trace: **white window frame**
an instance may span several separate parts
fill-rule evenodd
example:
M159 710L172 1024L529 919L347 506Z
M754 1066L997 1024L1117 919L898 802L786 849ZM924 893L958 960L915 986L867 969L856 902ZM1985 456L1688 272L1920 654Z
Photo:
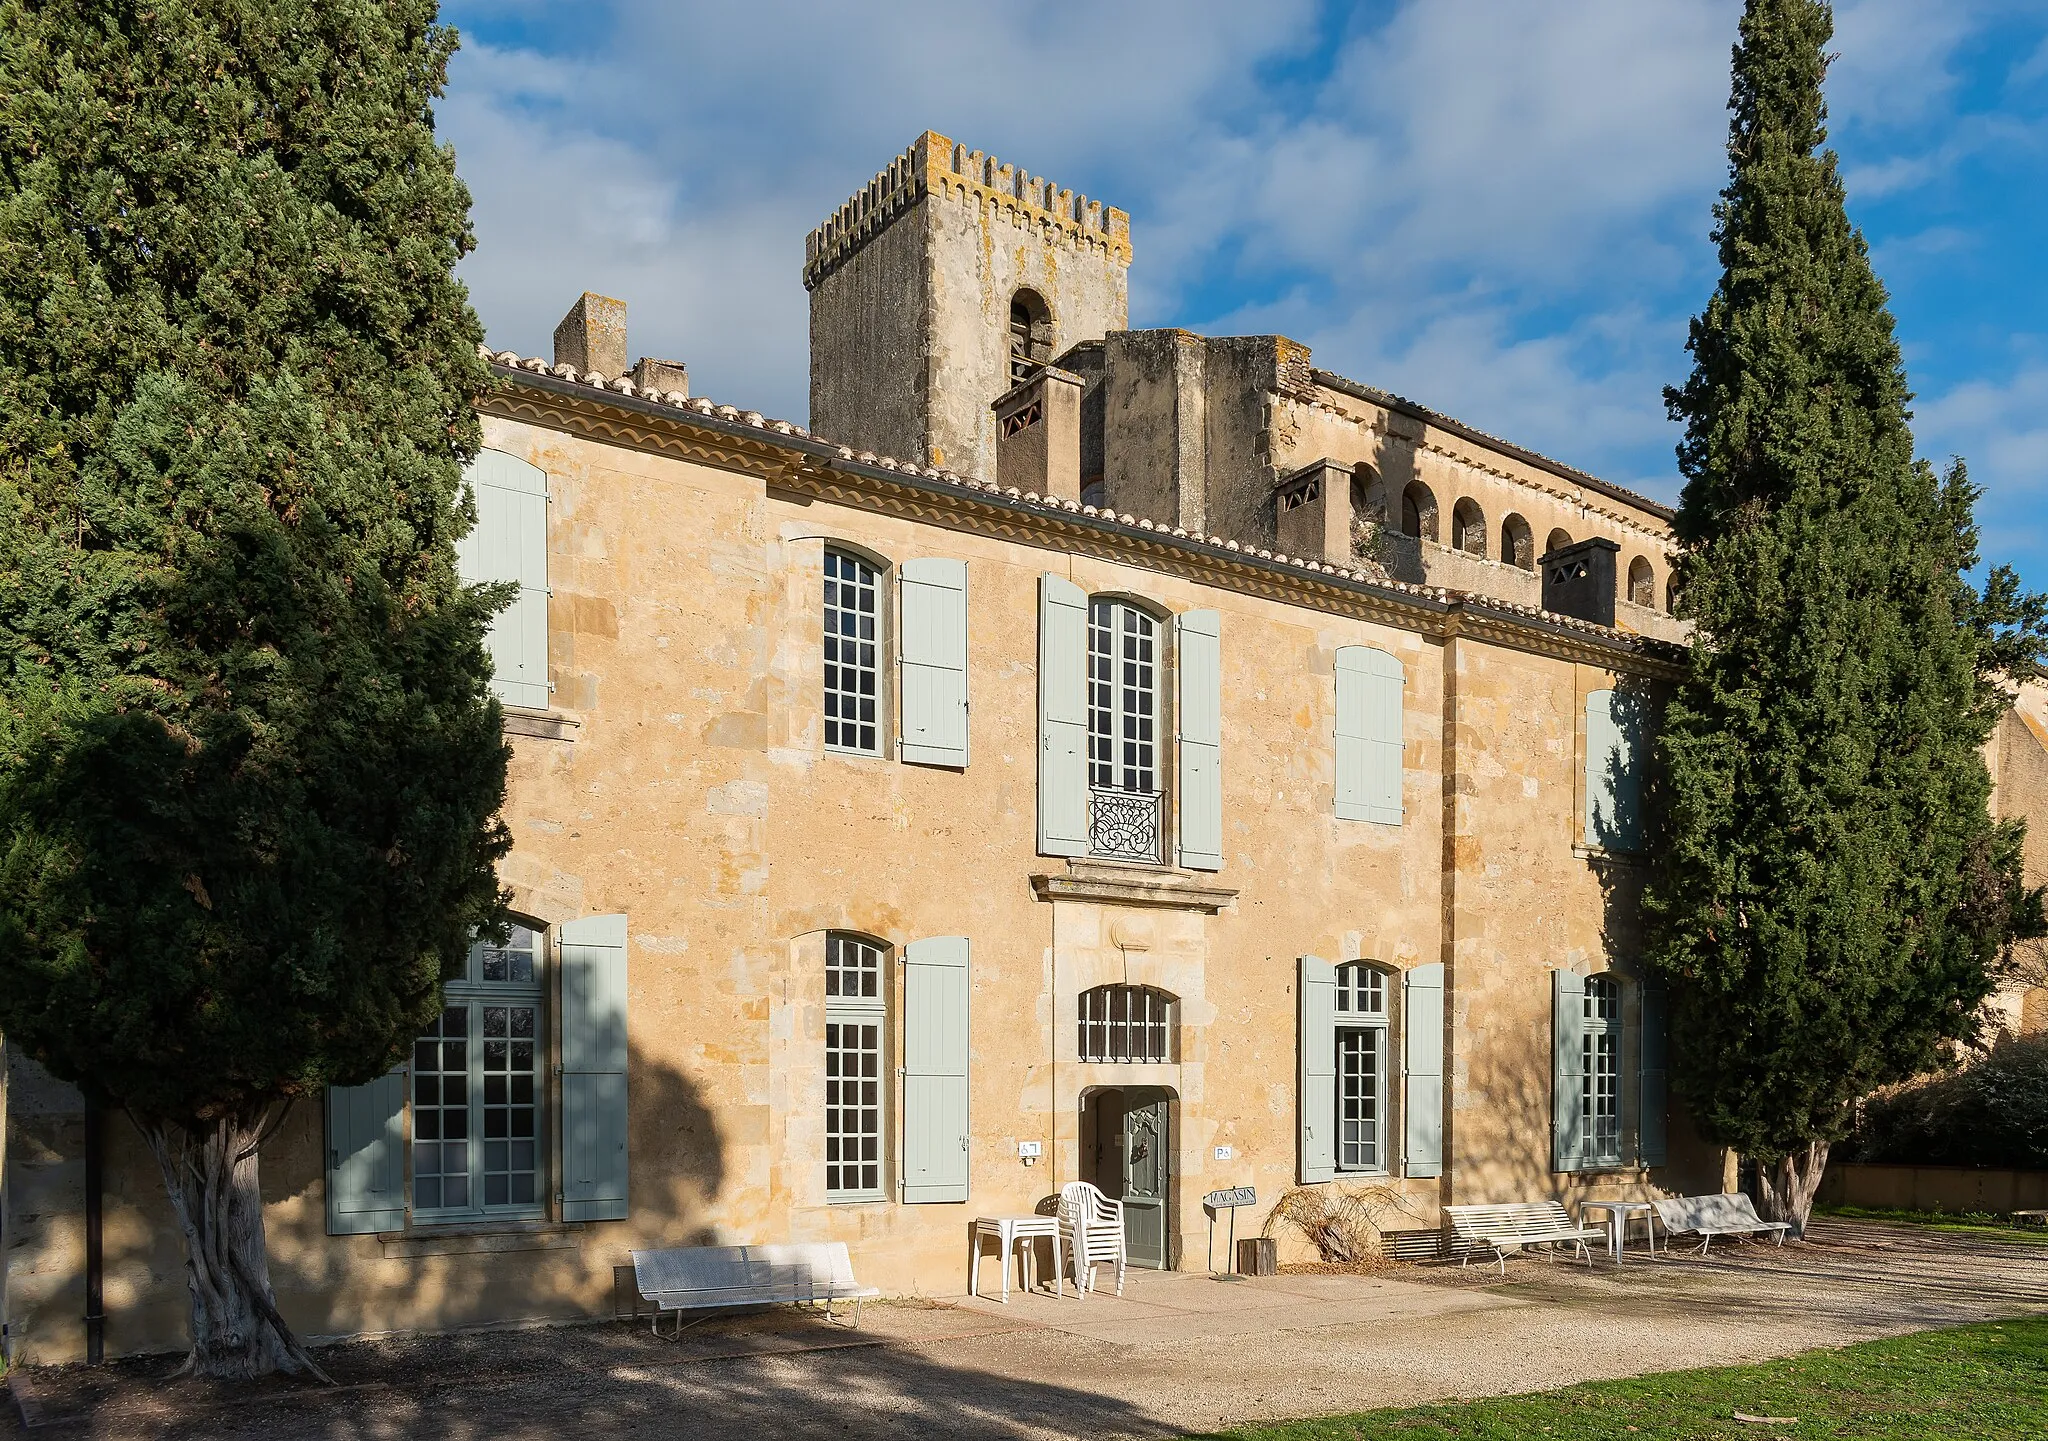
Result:
M1155 611L1121 595L1089 596L1086 674L1090 854L1098 858L1163 864L1168 854L1166 780L1170 758L1165 743L1168 621ZM1149 826L1150 849L1129 837L1143 836ZM1130 655L1133 641L1144 654Z
M1390 1175L1392 1162L1392 1110L1389 1087L1392 1030L1388 997L1398 989L1398 977L1383 967L1361 960L1338 965L1335 1005L1335 1103L1336 1169L1341 1174ZM1362 1154L1363 1143L1348 1138L1347 1125L1356 1118L1347 1117L1347 1088L1355 1079L1371 1081L1373 1110L1368 1122L1373 1128L1370 1156ZM1362 1069L1355 1064L1363 1051L1370 1051L1368 1065Z
M884 602L887 568L871 557L844 546L828 545L824 550L822 591L820 674L822 685L821 718L826 752L876 758L886 754L886 606ZM838 705L849 701L857 708L851 719L834 715ZM846 635L843 617L853 617L853 635ZM851 664L844 657L844 646L857 648ZM855 604L850 610L843 602L850 586ZM863 694L856 682L864 678L869 689ZM865 720L857 712L864 703L868 714ZM850 727L855 735L849 743L844 730ZM865 660L857 651L865 646ZM866 634L860 634L864 617ZM849 675L857 681L848 687Z
M1077 1042L1079 1061L1086 1063L1133 1064L1171 1064L1177 1059L1178 997L1157 988L1137 985L1113 983L1085 989L1077 999Z
M455 1038L438 1033L417 1038L406 1078L407 1146L406 1180L410 1216L422 1226L489 1220L545 1219L551 1182L551 1129L555 1105L548 991L550 934L545 927L515 920L511 943L501 948L479 940L470 949L462 976L444 986L443 1019L459 1009L464 1013L462 1044L466 1092L464 1129L466 1196L463 1204L420 1205L418 1162L425 1146L450 1144L449 1137L421 1138L422 1089L427 1073L437 1081L436 1118L445 1120L445 1078L453 1072L426 1069L427 1049ZM509 1152L522 1143L532 1145L532 1194L523 1200L512 1196L514 1180L526 1167L492 1166L494 1145ZM491 1101L488 1042L503 1039L507 1060L505 1100ZM506 1030L512 1032L517 1010L531 1012L531 1036L487 1036L487 1012L501 1008L508 1012ZM516 1101L519 1072L508 1067L522 1045L528 1047L531 1102ZM494 1169L507 1177L507 1198L493 1202L487 1194ZM513 1137L519 1111L531 1106L531 1136ZM510 975L526 968L525 979L485 979L486 971L500 962ZM490 1136L492 1110L505 1114L508 1135ZM431 1058L445 1063L445 1048ZM442 1178L456 1173L436 1170Z
M1623 1165L1623 986L1620 978L1608 973L1586 977L1582 1007L1582 1074L1580 1108L1582 1166L1588 1168L1611 1168ZM1612 1142L1603 1144L1603 1127L1609 1130Z
M889 947L857 932L827 932L824 1073L824 1124L826 1199L832 1203L872 1202L888 1199L888 1122L890 1114L890 994L894 972ZM871 1081L872 1091L846 1097L844 1067L848 1057L860 1058L873 1076L856 1078L855 1085ZM845 1158L834 1155L834 1145L849 1141L870 1143L872 1156ZM857 1176L849 1187L842 1167L871 1168L872 1176ZM860 977L859 994L841 993L848 976ZM860 1038L852 1045L846 1045L846 1027L859 1028ZM852 1129L844 1123L848 1111L859 1113ZM833 1075L836 1061L842 1074Z

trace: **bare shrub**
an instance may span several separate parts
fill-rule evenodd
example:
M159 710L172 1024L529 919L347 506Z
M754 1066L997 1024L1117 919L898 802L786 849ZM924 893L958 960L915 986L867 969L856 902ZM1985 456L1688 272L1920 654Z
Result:
M1420 1219L1407 1197L1398 1187L1382 1184L1350 1188L1333 1185L1297 1186L1282 1193L1266 1219L1262 1234L1271 1237L1281 1224L1292 1225L1315 1247L1322 1262L1349 1265L1382 1255L1380 1219L1390 1211L1399 1211Z

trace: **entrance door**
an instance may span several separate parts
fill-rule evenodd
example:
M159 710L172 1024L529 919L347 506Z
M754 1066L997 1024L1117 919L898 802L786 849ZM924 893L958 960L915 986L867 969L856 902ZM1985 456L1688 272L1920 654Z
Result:
M1121 1133L1122 1188L1127 1246L1130 1264L1164 1270L1169 1266L1167 1206L1171 1177L1171 1155L1169 1129L1170 1096L1162 1090L1147 1088L1125 1091Z

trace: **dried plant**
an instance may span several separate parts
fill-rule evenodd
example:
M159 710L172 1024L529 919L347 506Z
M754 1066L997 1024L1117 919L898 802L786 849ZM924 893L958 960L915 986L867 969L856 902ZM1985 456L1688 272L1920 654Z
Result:
M1381 1184L1353 1188L1340 1188L1334 1185L1298 1186L1282 1193L1266 1219L1262 1234L1272 1236L1280 1223L1293 1226L1315 1247L1322 1262L1349 1265L1381 1255L1381 1218L1392 1210L1420 1219L1408 1197L1396 1186Z

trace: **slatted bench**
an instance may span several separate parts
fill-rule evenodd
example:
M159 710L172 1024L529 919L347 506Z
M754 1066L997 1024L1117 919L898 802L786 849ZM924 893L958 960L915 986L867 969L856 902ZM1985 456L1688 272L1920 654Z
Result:
M1705 1255L1714 1236L1773 1233L1780 1247L1791 1227L1789 1223L1764 1221L1756 1214L1750 1196L1740 1193L1723 1193L1712 1195L1664 1199L1652 1202L1659 1221L1669 1235L1697 1234L1702 1238L1698 1254Z
M830 1319L834 1301L853 1301L855 1327L860 1325L860 1302L880 1294L877 1288L856 1283L845 1242L633 1250L632 1256L636 1285L641 1296L656 1308L650 1324L656 1336L661 1313L676 1312L675 1335L680 1335L684 1310L782 1303L823 1304Z
M1526 1246L1546 1246L1553 1258L1556 1245L1571 1245L1591 1268L1592 1257L1586 1242L1607 1237L1605 1227L1584 1227L1572 1219L1560 1201L1446 1206L1442 1210L1452 1250L1459 1254L1463 1266L1475 1251L1492 1250L1504 1277L1508 1252Z

